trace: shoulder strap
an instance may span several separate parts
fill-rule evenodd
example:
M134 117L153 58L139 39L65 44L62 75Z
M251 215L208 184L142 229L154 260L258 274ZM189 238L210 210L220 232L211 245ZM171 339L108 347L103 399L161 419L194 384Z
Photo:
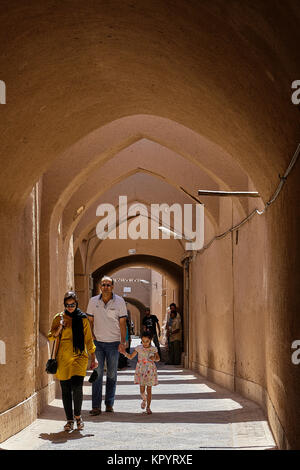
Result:
M56 341L57 340L53 341L52 349L50 358L52 359L54 348Z
M58 344L56 344L55 356L54 358L56 359L58 352L60 344L60 340L61 338L62 332L61 332L58 337L58 339L54 342ZM61 321L63 318L63 313L64 312L60 313ZM53 347L54 349L54 344ZM52 358L52 353L51 356ZM52 351L53 353L53 350Z

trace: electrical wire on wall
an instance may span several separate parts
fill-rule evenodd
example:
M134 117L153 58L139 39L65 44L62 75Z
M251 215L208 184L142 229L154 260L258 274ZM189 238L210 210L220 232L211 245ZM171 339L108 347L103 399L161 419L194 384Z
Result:
M210 247L214 241L220 239L224 238L227 234L231 233L239 229L243 225L251 219L256 214L260 215L264 214L269 207L274 203L281 191L286 181L298 158L300 153L300 144L298 144L297 148L289 165L283 176L278 175L280 178L280 182L274 193L270 199L265 205L265 207L261 211L256 208L245 218L240 222L232 227L221 234L215 236L206 244L199 250L195 253L200 253Z

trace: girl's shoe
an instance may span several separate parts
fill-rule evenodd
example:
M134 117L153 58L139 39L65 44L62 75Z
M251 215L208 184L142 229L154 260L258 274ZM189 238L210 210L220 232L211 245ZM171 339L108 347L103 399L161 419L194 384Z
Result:
M144 409L146 408L146 397L145 393L141 393L142 400L141 404L141 408Z
M68 431L72 431L74 427L74 421L72 420L68 420L64 427L64 430L70 432Z
M148 414L152 414L152 412L150 408L148 407L147 406L146 413Z
M78 418L76 418L76 422L77 428L78 430L82 430L84 428L84 424L82 418L80 417Z

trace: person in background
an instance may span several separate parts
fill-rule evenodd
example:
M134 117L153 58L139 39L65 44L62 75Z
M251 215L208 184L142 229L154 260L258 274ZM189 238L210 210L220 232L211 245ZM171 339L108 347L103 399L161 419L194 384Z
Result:
M170 345L170 334L172 322L172 319L170 315L171 313L171 311L173 311L177 312L176 304L175 303L171 303L167 309L166 316L166 320L165 320L163 328L164 328L164 337L166 342L167 340L167 345L168 355L169 357ZM169 360L164 364L170 364Z
M169 359L168 363L174 365L181 365L181 350L182 332L180 316L176 311L172 310L170 313L171 323L169 330Z
M145 314L146 314L142 321L143 328L143 332L150 332L154 343L157 348L160 359L161 361L161 353L159 339L161 332L160 328L159 321L156 315L151 315L150 310L151 309L147 307L145 310ZM158 335L157 333L157 329L155 328L158 328Z

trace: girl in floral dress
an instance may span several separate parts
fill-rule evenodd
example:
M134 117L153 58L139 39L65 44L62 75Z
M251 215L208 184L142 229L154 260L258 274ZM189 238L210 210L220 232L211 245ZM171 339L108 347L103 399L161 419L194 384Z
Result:
M152 414L150 407L152 396L152 387L158 384L156 365L154 363L160 360L157 348L151 345L152 334L148 332L143 332L141 338L142 344L136 347L132 354L125 353L124 355L129 359L133 359L138 353L138 359L134 379L134 383L140 385L140 391L142 399L141 408L146 410L146 414ZM144 393L147 386L147 394Z

